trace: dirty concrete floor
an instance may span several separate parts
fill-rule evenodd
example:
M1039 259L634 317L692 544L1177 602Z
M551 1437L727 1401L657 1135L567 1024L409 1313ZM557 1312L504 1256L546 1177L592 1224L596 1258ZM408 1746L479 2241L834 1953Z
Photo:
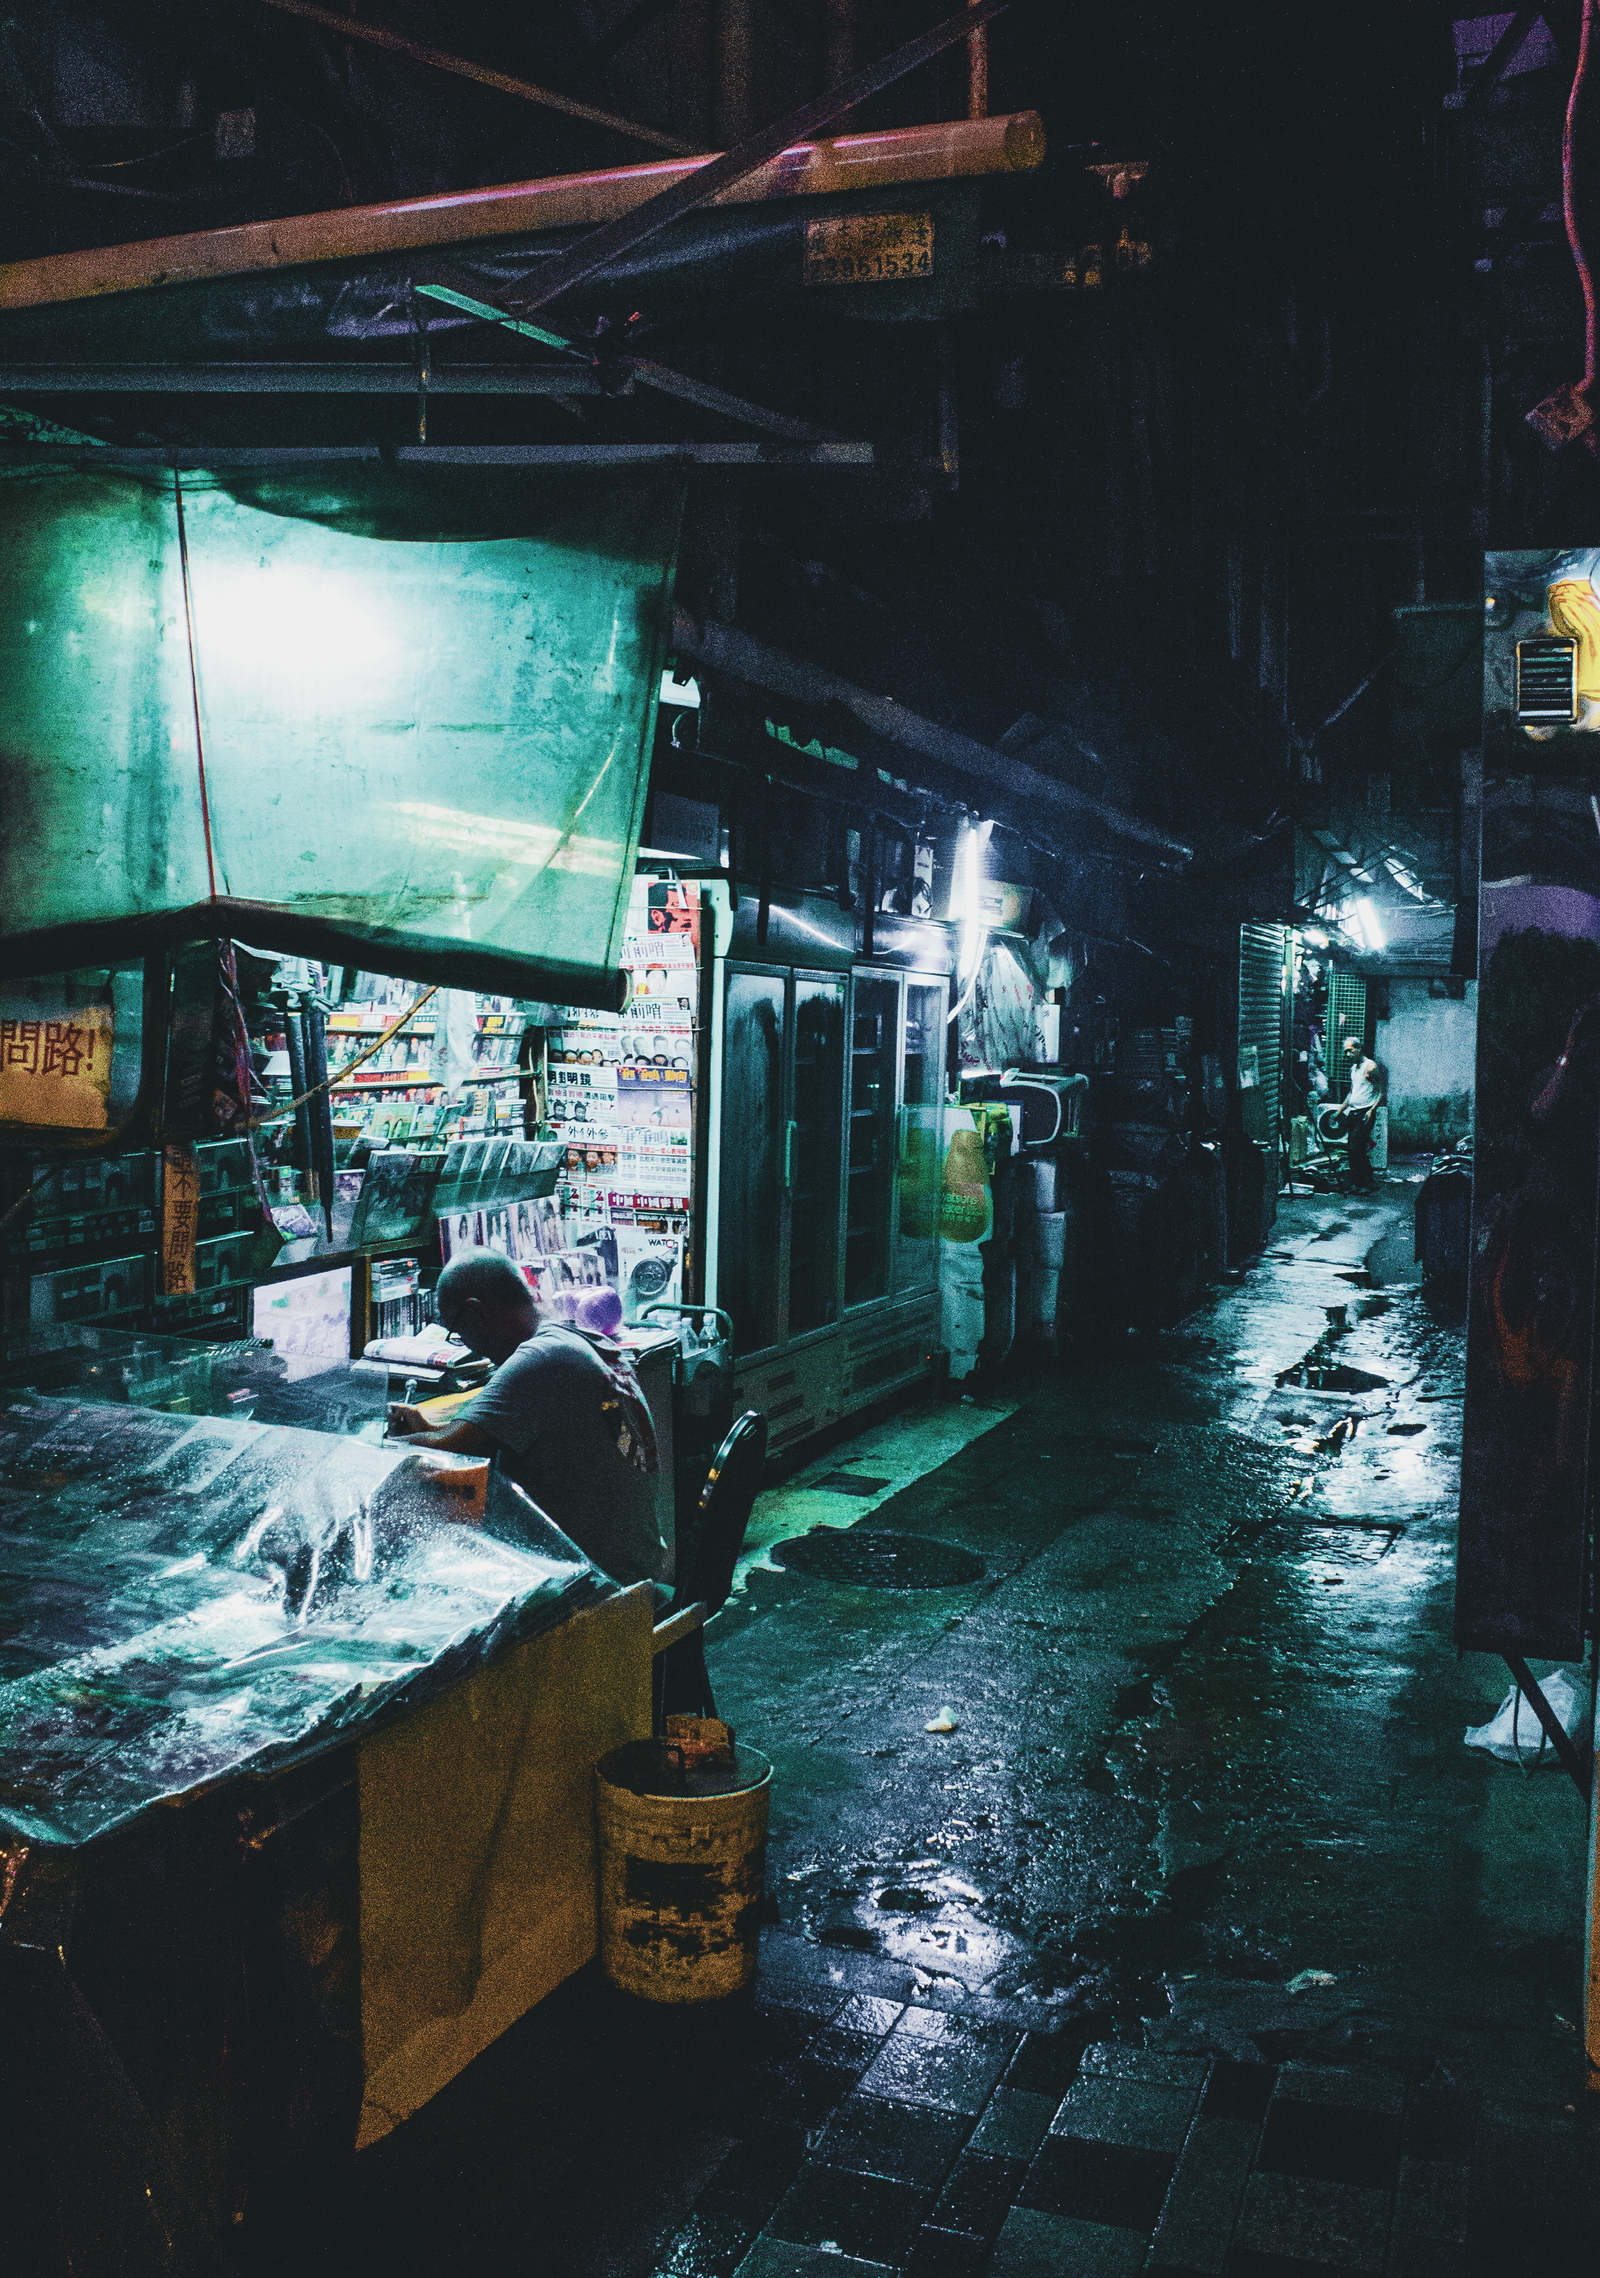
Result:
M1007 1385L993 1424L860 1520L975 1551L980 1580L907 1592L758 1569L711 1633L720 1708L775 1764L769 1886L775 1906L757 1997L711 2016L638 2010L584 1977L562 1990L405 2129L362 2160L358 2264L394 2273L475 2262L584 2278L844 2278L893 2272L1023 2278L1146 2270L1272 2278L1355 2271L1510 2278L1593 2253L1598 2100L1584 2097L1577 2034L1585 1813L1561 1773L1503 1766L1461 1745L1507 1689L1503 1666L1450 1645L1451 1533L1460 1419L1461 1333L1426 1302L1409 1263L1410 1186L1394 1181L1371 1200L1285 1201L1267 1257L1178 1328L1091 1356L1047 1382ZM866 1472L848 1448L818 1471Z

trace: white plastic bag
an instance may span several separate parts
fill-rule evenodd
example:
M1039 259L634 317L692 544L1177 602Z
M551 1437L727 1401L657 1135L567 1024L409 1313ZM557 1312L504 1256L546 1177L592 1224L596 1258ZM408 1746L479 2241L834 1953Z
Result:
M1514 1685L1490 1720L1465 1732L1466 1745L1480 1748L1505 1762L1556 1764L1557 1757L1532 1707ZM1564 1731L1577 1743L1585 1736L1589 1720L1588 1689L1559 1668L1536 1682Z

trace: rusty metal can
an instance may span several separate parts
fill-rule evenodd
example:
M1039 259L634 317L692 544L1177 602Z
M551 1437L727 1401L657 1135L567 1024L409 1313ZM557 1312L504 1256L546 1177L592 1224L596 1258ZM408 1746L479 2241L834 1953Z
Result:
M685 2003L717 2000L747 1987L756 1973L771 1770L763 1754L738 1744L718 1757L685 1764L683 1752L660 1739L631 1742L608 1753L596 1767L601 1960L609 1979L621 1989L650 2001Z

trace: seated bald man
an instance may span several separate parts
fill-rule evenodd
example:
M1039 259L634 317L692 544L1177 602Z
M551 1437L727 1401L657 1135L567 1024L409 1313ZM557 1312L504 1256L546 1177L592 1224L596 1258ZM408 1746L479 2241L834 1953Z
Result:
M495 1251L468 1251L450 1259L436 1289L436 1317L472 1349L498 1364L485 1389L450 1424L431 1431L417 1410L395 1404L390 1408L390 1434L415 1444L499 1458L501 1468L605 1572L619 1582L670 1580L672 1562L656 1521L656 1448L647 1405L625 1353L611 1339L540 1317L531 1290L513 1262Z

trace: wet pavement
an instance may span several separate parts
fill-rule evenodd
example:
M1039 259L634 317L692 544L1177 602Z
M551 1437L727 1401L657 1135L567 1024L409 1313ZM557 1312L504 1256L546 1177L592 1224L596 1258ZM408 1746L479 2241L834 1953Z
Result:
M1080 2274L1547 2278L1600 2236L1600 2099L1584 2096L1578 2035L1585 1830L1582 1802L1559 1771L1501 1765L1461 1744L1507 1689L1504 1667L1450 1641L1452 1523L1460 1423L1461 1337L1414 1283L1408 1185L1393 1182L1371 1201L1285 1201L1268 1257L1174 1331L1123 1342L1046 1381L1006 1383L991 1419L927 1420L934 1469L856 1503L854 1522L976 1552L979 1580L908 1591L758 1565L710 1635L721 1710L775 1761L769 1883L774 1909L756 1998L703 2014L642 2010L581 1975L361 2163L360 2205L340 2266L398 2273L476 2263L584 2278L1074 2278ZM869 1448L836 1450L789 1508L801 1524L850 1524L850 1478L873 1477Z

